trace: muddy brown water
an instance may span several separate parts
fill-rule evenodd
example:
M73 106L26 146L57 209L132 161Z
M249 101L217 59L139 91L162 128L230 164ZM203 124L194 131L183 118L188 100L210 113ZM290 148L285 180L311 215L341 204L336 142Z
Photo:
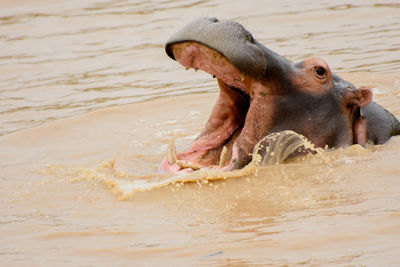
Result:
M357 146L322 153L283 165L247 169L245 173L226 174L202 173L202 181L157 186L171 178L157 172L158 164L164 155L169 138L175 138L178 152L188 146L203 127L217 95L217 82L204 73L185 70L166 56L163 46L168 37L188 22L200 16L236 19L251 31L257 39L273 50L295 61L314 55L324 58L333 70L356 85L372 87L376 101L400 117L400 5L395 1L176 1L89 1L7 0L0 2L0 150L0 265L5 266L93 266L244 266L248 265L305 266L397 266L400 261L400 137L393 138L386 144L365 149Z

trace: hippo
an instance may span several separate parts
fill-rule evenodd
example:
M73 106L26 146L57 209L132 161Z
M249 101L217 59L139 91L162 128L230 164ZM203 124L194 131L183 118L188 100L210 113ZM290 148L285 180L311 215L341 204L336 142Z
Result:
M400 123L395 116L372 100L372 90L366 86L358 88L333 73L325 61L317 57L308 58L298 63L294 63L272 51L260 43L238 22L207 17L197 19L180 30L167 41L165 48L167 55L187 68L199 69L208 73L218 81L219 95L204 128L194 142L183 152L176 154L174 143L170 142L166 156L159 167L165 172L183 173L205 168L225 170L241 169L251 161L253 149L262 138L270 134L286 130L290 130L303 135L317 147L328 148L344 147L354 144L382 144L392 136L400 134Z

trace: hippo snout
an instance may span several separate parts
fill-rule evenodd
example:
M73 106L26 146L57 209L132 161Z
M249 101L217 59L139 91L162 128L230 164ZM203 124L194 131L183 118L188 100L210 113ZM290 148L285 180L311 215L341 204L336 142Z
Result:
M215 18L204 17L206 18L200 18L187 25L167 40L166 49L168 56L175 60L171 47L173 44L185 42L196 42L208 47L218 52L224 56L237 68L243 72L250 73L255 76L263 74L266 68L266 55L264 55L263 47L253 38L252 34L245 29L242 25L234 21L229 20L221 21Z

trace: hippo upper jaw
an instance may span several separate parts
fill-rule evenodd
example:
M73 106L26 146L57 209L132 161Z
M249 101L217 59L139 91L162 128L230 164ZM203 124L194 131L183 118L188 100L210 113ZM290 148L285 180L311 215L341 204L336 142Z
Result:
M200 18L182 28L168 40L165 48L167 53L172 59L177 60L172 50L172 45L182 42L196 42L219 52L238 69L242 72L263 75L263 74L267 67L267 61L271 61L265 53L265 48L253 38L253 36L240 24L234 21L220 21L215 18L204 17L206 18Z

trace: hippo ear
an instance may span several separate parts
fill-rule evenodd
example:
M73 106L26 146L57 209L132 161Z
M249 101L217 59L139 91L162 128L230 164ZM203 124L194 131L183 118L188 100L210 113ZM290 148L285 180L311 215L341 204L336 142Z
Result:
M357 90L359 90L360 97L358 98L359 102L359 106L362 107L366 106L368 104L372 101L373 95L371 88L365 87L361 87Z
M367 87L360 87L359 89L347 92L344 96L345 103L349 106L356 105L360 107L363 107L370 103L372 99L373 94L371 89Z

